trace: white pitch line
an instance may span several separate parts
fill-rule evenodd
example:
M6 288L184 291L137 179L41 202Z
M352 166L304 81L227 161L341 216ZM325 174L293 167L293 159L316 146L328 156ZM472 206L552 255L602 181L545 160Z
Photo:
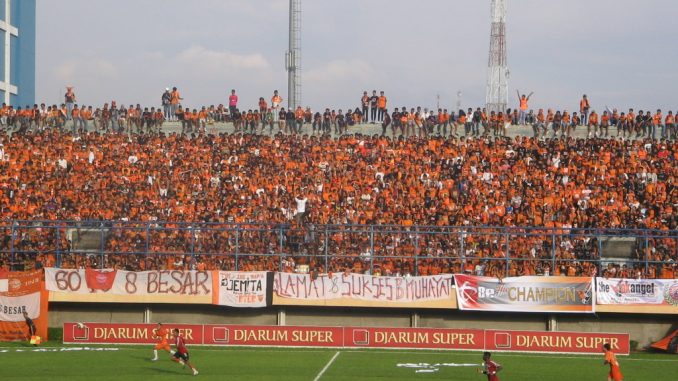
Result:
M313 381L318 381L327 370L332 364L339 355L342 352L338 351L335 354L329 361L325 366L318 374Z
M477 353L467 353L451 351L447 352L406 351L400 351L396 350L392 351L353 350L343 351L349 353L365 353L388 354L425 354L451 356L481 356ZM596 360L602 359L602 356L594 357L590 354L584 354L576 356L554 356L544 352L544 355L534 354L506 353L504 352L496 352L496 357L511 357L534 358L546 358L544 357L559 359L573 359ZM669 362L678 362L678 359L657 359L639 358L619 357L624 361Z

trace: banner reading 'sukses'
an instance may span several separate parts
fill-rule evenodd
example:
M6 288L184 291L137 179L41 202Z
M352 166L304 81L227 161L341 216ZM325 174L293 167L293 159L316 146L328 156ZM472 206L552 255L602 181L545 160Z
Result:
M278 273L275 273L273 285L273 305L280 305L363 306L368 307L388 307L449 308L456 308L452 274L445 274L430 276L400 277L373 276L364 274L344 273L324 274L314 278L307 274Z
M454 275L459 308L463 310L477 310L519 312L553 312L576 313L593 313L595 306L595 294L593 290L593 277L553 277L531 276L505 278L501 280L497 278L462 275Z

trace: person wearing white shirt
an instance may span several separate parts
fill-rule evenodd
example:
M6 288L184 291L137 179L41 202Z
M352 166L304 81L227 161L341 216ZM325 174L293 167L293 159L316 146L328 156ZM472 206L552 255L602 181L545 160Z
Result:
M308 200L305 196L299 195L295 197L296 205L296 209L295 218L299 223L303 223L306 213L306 205L308 201Z

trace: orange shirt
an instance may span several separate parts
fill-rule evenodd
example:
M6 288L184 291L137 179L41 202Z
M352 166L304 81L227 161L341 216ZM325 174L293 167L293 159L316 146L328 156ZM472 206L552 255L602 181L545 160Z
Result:
M580 102L580 112L583 113L585 108L587 109L590 107L588 99L582 99Z
M594 112L590 114L589 119L589 124L594 125L598 123L598 115Z
M158 342L167 342L167 329L163 328L161 328L156 330L155 335L158 340Z
M622 381L623 377L620 370L618 360L617 362L616 355L611 351L605 351L605 360L610 366L610 370L609 377L614 381Z
M653 118L654 125L660 125L661 123L662 117L661 113L656 113Z

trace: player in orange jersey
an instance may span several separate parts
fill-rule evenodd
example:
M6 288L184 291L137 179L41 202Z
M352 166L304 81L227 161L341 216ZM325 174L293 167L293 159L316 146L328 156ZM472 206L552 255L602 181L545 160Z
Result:
M623 381L623 376L620 370L618 360L617 362L616 355L611 351L611 347L609 343L605 343L602 348L605 355L604 366L609 364L610 368L607 380L610 381Z
M162 323L158 323L156 327L153 331L153 337L157 339L158 341L154 347L153 353L154 357L150 360L154 361L158 361L158 350L164 350L168 352L172 355L174 354L174 351L172 350L168 341L168 331L163 327Z

